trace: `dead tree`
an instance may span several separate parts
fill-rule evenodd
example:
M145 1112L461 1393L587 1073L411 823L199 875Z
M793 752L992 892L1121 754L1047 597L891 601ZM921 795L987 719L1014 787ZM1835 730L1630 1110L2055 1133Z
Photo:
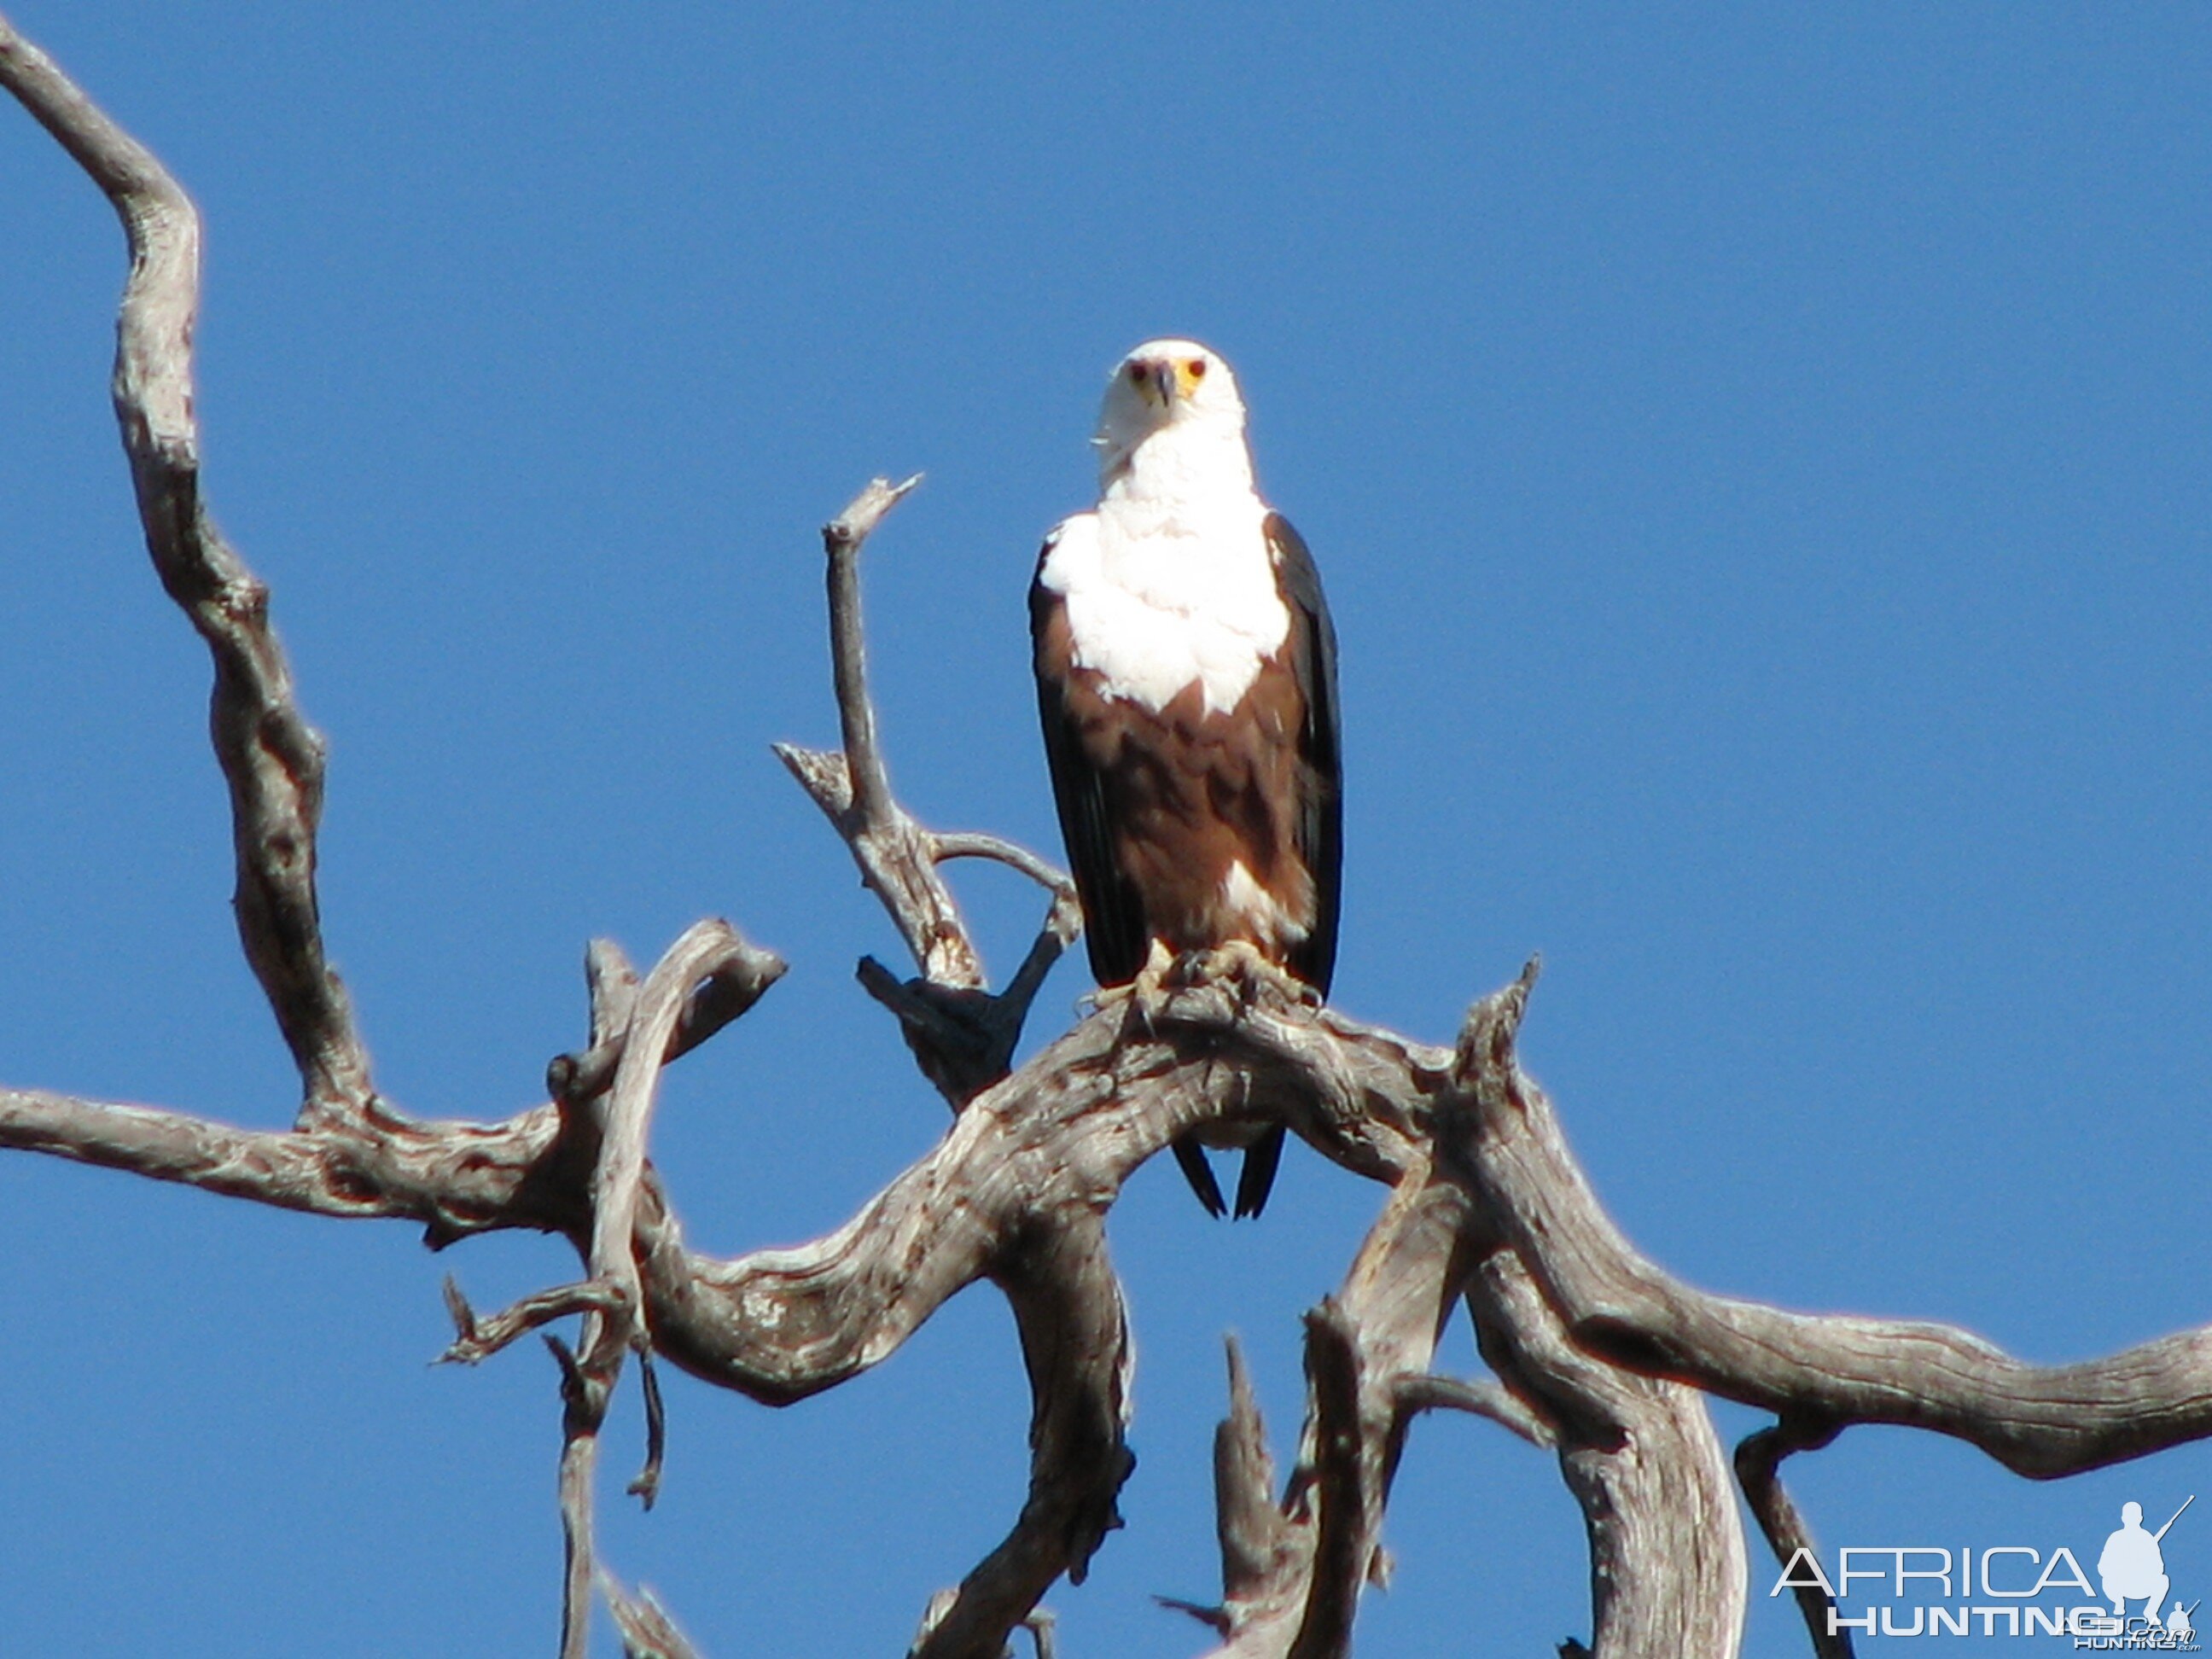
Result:
M477 1361L561 1318L580 1316L574 1345L550 1335L562 1398L563 1656L580 1655L594 1579L591 1534L596 1437L625 1365L635 1357L652 1430L647 1468L631 1488L651 1500L660 1447L655 1359L769 1405L791 1405L884 1359L951 1294L987 1279L1012 1304L1033 1396L1030 1493L1002 1544L927 1607L914 1655L996 1659L1020 1626L1051 1647L1042 1596L1063 1574L1076 1582L1118 1516L1131 1349L1103 1221L1127 1175L1175 1139L1218 1118L1276 1121L1389 1194L1336 1293L1305 1318L1309 1401L1291 1474L1279 1482L1237 1349L1214 1457L1223 1600L1191 1611L1237 1656L1346 1654L1362 1588L1388 1572L1380 1527L1411 1418L1437 1407L1477 1412L1553 1453L1588 1523L1593 1651L1613 1659L1702 1659L1737 1650L1747 1577L1735 1482L1783 1559L1807 1540L1777 1469L1856 1423L1901 1424L1960 1437L2026 1477L2053 1479L2212 1433L2212 1327L2181 1333L2092 1363L2039 1369L1944 1325L1801 1315L1692 1290L1642 1258L1598 1206L1544 1094L1517 1066L1515 1041L1536 969L1474 1004L1454 1047L1428 1046L1288 997L1273 984L1206 976L1090 1016L1012 1069L1029 1003L1080 921L1068 882L1041 859L990 836L937 834L914 822L891 795L865 681L857 570L862 543L909 485L872 484L825 531L840 751L778 750L847 845L915 962L911 978L868 962L861 974L955 1115L945 1138L837 1230L805 1246L717 1260L686 1247L667 1177L646 1158L659 1071L743 1014L781 975L783 963L720 921L695 925L641 977L604 940L588 951L589 1036L550 1065L544 1103L499 1123L422 1121L384 1096L320 932L314 878L324 746L300 710L263 587L219 532L203 498L191 380L199 222L176 182L3 19L0 79L114 203L130 240L113 396L155 569L212 653L214 745L231 795L240 940L302 1080L294 1128L254 1133L177 1113L0 1085L0 1143L303 1212L417 1221L434 1249L501 1228L558 1233L577 1249L584 1277L481 1316L448 1282L456 1359ZM1043 926L1009 987L992 992L940 866L964 856L1007 862L1048 891ZM632 1653L689 1651L662 1609L603 1584ZM1438 1334L1464 1305L1494 1381L1432 1372ZM1775 1414L1727 1460L1701 1398L1709 1392ZM1846 1653L1816 1589L1802 1593L1814 1650Z

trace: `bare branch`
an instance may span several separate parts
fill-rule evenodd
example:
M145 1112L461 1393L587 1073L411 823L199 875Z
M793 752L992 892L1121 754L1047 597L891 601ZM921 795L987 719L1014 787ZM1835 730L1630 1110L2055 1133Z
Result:
M858 568L860 549L884 514L920 480L918 477L896 487L877 478L824 530L833 668L844 751L835 755L780 744L774 750L845 839L868 888L879 897L925 977L940 985L975 989L983 984L981 964L931 854L929 834L915 823L892 796L876 734L876 715L866 687Z
M1728 1468L1702 1401L1687 1389L1624 1370L1581 1349L1545 1291L1554 1238L1524 1234L1516 1222L1531 1197L1504 1156L1512 1131L1525 1126L1541 1094L1518 1070L1514 1043L1539 965L1532 959L1517 982L1474 1005L1462 1031L1454 1065L1458 1092L1445 1102L1438 1132L1443 1157L1469 1161L1485 1226L1510 1234L1489 1248L1467 1285L1482 1356L1510 1390L1531 1401L1556 1426L1562 1474L1583 1508L1590 1545L1594 1650L1612 1659L1725 1659L1737 1651L1743 1620L1747 1565ZM1553 1170L1601 1218L1577 1165Z
M1689 1389L1618 1369L1577 1348L1519 1256L1502 1249L1486 1257L1468 1287L1483 1356L1510 1387L1535 1397L1559 1425L1557 1448L1563 1475L1583 1510L1590 1549L1594 1651L1610 1659L1724 1659L1738 1651L1743 1619L1747 1567L1728 1470L1701 1399Z
M1363 1382L1358 1328L1333 1297L1306 1316L1306 1372L1312 1406L1305 1469L1311 1481L1316 1522L1304 1615L1289 1650L1291 1659L1332 1659L1348 1653L1360 1590L1367 1577L1380 1522L1380 1493L1368 1479L1362 1410Z
M915 823L891 794L866 678L858 557L861 545L884 512L920 481L916 477L896 487L877 478L824 531L833 666L844 750L834 754L779 744L774 750L845 840L867 887L878 896L921 973L903 985L872 958L862 962L860 977L871 994L896 1014L919 1066L956 1110L1006 1073L1030 1006L1050 967L1080 929L1080 910L1069 878L1037 856L998 837L970 833L937 835ZM938 865L963 856L1003 861L1048 888L1054 898L1046 922L1005 996L989 995L980 956Z
M651 1350L648 1346L638 1353L640 1376L645 1404L647 1449L644 1465L627 1489L629 1494L639 1498L642 1508L649 1511L657 1499L665 1459L666 1439L665 1407Z
M1265 1427L1240 1344L1232 1337L1227 1342L1231 1406L1229 1415L1217 1427L1214 1445L1217 1531L1223 1562L1224 1609L1215 1609L1208 1620L1224 1638L1232 1632L1233 1622L1225 1607L1259 1603L1271 1587L1296 1570L1291 1527L1277 1504L1276 1470L1266 1441Z
M665 1058L671 1061L696 1048L746 1012L785 974L788 964L776 953L747 944L739 936L735 946L691 991L678 1016ZM632 973L628 986L615 995L604 1036L600 1033L601 1002L595 973L593 1045L583 1053L558 1055L548 1066L547 1091L556 1098L578 1103L604 1092L612 1083L623 1050L636 980ZM607 941L594 940L592 951L619 951Z
M1444 1237L1480 1238L1475 1218L1508 1236L1484 1246L1484 1353L1510 1390L1559 1425L1561 1455L1586 1492L1602 1496L1618 1469L1620 1513L1681 1503L1680 1469L1699 1470L1684 1524L1705 1528L1699 1550L1734 1536L1723 1468L1690 1397L1618 1370L1620 1355L1591 1352L1565 1311L1598 1221L1550 1200L1555 1189L1587 1194L1540 1094L1497 1046L1494 1020L1473 1024L1462 1089L1449 1054L1264 994L1247 1007L1229 988L1203 984L1167 991L1134 1023L1113 1012L1090 1018L969 1107L942 1142L842 1228L811 1244L719 1261L691 1253L649 1177L641 1183L637 1227L649 1328L659 1352L708 1380L779 1404L829 1388L886 1357L945 1298L1070 1215L1103 1212L1128 1172L1174 1138L1215 1117L1278 1115L1345 1168L1401 1184L1392 1204L1413 1201L1432 1134L1449 1158L1428 1181ZM337 1152L327 1137L252 1134L164 1113L0 1092L0 1144L33 1146L326 1213L439 1215L455 1233L490 1225L555 1225L575 1237L579 1205L555 1178L557 1115L546 1107L505 1126L418 1126ZM2201 1332L2074 1370L2143 1377L2128 1403L2138 1451L2203 1431L2139 1358L2193 1350ZM1427 1373L1431 1310L1414 1319L1411 1300L1396 1323L1422 1339L1372 1372L1389 1383L1374 1406L1384 1423L1402 1414L1404 1378ZM1633 1550L1600 1535L1611 1597L1642 1584L1655 1534L1638 1532ZM1111 1343L1079 1352L1090 1422L1112 1421ZM1727 1652L1717 1607L1689 1633L1671 1616L1653 1626L1682 1653ZM1112 1460L1093 1455L1068 1492L1104 1492ZM1699 1596L1743 1577L1715 1559L1696 1575ZM1588 1395L1593 1378L1627 1393L1626 1401ZM1389 1322L1360 1314L1362 1334L1371 1341ZM1463 1166L1476 1205L1452 1198ZM1431 1265L1424 1285L1431 1297L1449 1281ZM1968 1386L1947 1370L1936 1382L1963 1395ZM1560 1164L1532 1164L1540 1139ZM1435 1262L1433 1238L1406 1256ZM1998 1395L1984 1408L2009 1417L2015 1409Z
M998 836L975 832L938 833L932 837L932 856L939 862L965 858L984 859L1003 863L1024 874L1056 896L1074 901L1075 890L1072 878L1032 852Z
M1449 1410L1480 1416L1505 1428L1534 1446L1548 1449L1556 1443L1556 1435L1549 1423L1502 1385L1491 1382L1425 1373L1401 1379L1396 1397L1401 1411L1412 1415L1435 1410Z
M696 923L672 945L638 992L625 1045L605 1109L602 1144L592 1188L593 1224L589 1261L593 1276L620 1289L626 1303L620 1334L625 1341L641 1334L642 1288L633 1243L649 1121L659 1073L691 988L704 977L721 972L744 957L749 949L727 923L715 919Z
M2026 1364L1972 1334L1936 1323L1792 1313L1699 1291L1680 1284L1634 1250L1600 1206L1564 1139L1549 1101L1514 1063L1511 1041L1527 979L1479 1007L1461 1042L1464 1065L1482 1080L1470 1091L1475 1118L1464 1141L1484 1211L1533 1268L1580 1346L1618 1365L1685 1382L1743 1403L1837 1425L1879 1422L1934 1430L1974 1444L2014 1472L2038 1480L2070 1474L2212 1434L2212 1328L2179 1333L2104 1358L2052 1368Z
M1811 1534L1778 1475L1780 1461L1796 1451L1821 1449L1834 1438L1835 1428L1803 1420L1785 1419L1746 1437L1736 1449L1733 1462L1741 1489L1778 1561L1788 1565L1800 1552L1814 1549ZM1815 1659L1852 1659L1854 1650L1850 1631L1832 1625L1833 1599L1818 1583L1800 1579L1792 1592L1804 1620Z
M1009 1632L1026 1620L1046 1590L1063 1574L1079 1584L1105 1534L1122 1524L1115 1500L1135 1462L1125 1446L1131 1353L1125 1306L1106 1251L1103 1215L1071 1206L1009 1243L991 1273L1013 1307L1032 1389L1031 1476L1028 1498L1012 1530L951 1595L934 1599L909 1659L999 1659Z
M646 1142L658 1081L684 1012L697 1004L692 992L702 980L743 967L757 978L763 962L726 922L712 919L695 924L677 940L634 993L628 964L612 946L595 947L590 957L595 1048L614 1045L613 1019L627 1016L614 1082L605 1099L590 1183L592 1222L587 1255L592 1283L604 1293L585 1308L580 1353L573 1355L556 1337L546 1338L562 1368L563 1437L559 1492L566 1540L562 1659L585 1659L593 1577L592 1504L598 1438L627 1350L646 1353L649 1340L643 1317L644 1293L635 1247L637 1211L644 1188ZM650 1506L660 1474L663 1426L657 1381L647 1374L648 1450L647 1467L631 1487Z
M578 1315L617 1313L626 1304L623 1293L617 1288L601 1280L589 1279L558 1286L526 1297L488 1320L477 1318L451 1275L444 1280L444 1297L457 1328L457 1339L439 1357L440 1363L479 1364L522 1336L560 1319Z
M477 1231L517 1227L569 1233L586 1224L581 1194L544 1177L562 1127L557 1112L547 1105L497 1124L408 1121L380 1101L363 1125L305 1133L242 1130L177 1112L0 1086L0 1146L40 1152L284 1208L347 1218L401 1218L425 1223L434 1243L445 1243Z
M343 985L325 957L315 887L316 838L323 798L324 743L297 708L289 665L268 620L268 592L216 529L202 500L192 380L192 338L198 304L200 228L196 208L157 160L95 106L53 63L0 17L0 79L110 198L128 235L131 268L120 308L112 394L151 558L166 589L209 646L215 668L210 721L215 749L230 791L236 868L235 912L244 951L264 989L302 1078L301 1125L366 1111L374 1094L368 1057L356 1031Z
M559 1468L559 1504L563 1524L564 1560L561 1659L587 1659L591 1593L594 1579L593 1492L598 1438L612 1384L611 1367L604 1367L595 1375L589 1350L580 1359L557 1336L548 1334L544 1340L560 1366L564 1410L562 1453ZM621 1346L601 1340L597 1346L611 1348L618 1364ZM605 1331L609 1326L592 1316L587 1322Z
M877 743L874 708L866 687L865 639L857 568L860 550L881 519L922 480L919 473L894 486L883 477L875 478L822 532L827 557L834 679L852 791L852 810L863 825L881 833L902 812L891 795L886 769Z
M601 1571L597 1581L601 1593L607 1603L623 1644L625 1659L698 1659L697 1652L649 1589L641 1586L634 1599L613 1577Z

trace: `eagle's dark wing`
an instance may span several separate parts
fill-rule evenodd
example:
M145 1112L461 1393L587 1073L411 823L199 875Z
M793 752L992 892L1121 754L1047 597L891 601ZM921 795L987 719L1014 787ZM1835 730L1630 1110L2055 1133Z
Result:
M1263 526L1283 594L1291 611L1291 631L1285 658L1300 689L1304 715L1298 733L1298 792L1292 827L1293 845L1312 878L1316 913L1311 932L1288 953L1290 969L1325 998L1330 987L1336 953L1341 884L1341 779L1335 635L1316 568L1303 538L1281 514L1270 513ZM1283 1153L1285 1130L1277 1127L1265 1132L1245 1152L1237 1191L1235 1213L1239 1218L1261 1213Z
M1312 930L1290 953L1290 968L1325 998L1330 988L1336 953L1341 887L1342 823L1341 771L1335 635L1317 572L1302 537L1279 514L1269 514L1264 531L1278 570L1281 590L1293 613L1287 659L1303 695L1304 715L1299 733L1300 785L1293 830L1293 842L1314 883L1316 914Z
M1064 599L1033 580L1030 599L1037 690L1045 746L1063 836L1084 912L1085 943L1095 980L1102 986L1121 985L1133 980L1146 962L1150 943L1142 900L1116 861L1103 775L1085 754L1068 701L1073 646L1066 628ZM1048 538L1039 562L1052 551Z

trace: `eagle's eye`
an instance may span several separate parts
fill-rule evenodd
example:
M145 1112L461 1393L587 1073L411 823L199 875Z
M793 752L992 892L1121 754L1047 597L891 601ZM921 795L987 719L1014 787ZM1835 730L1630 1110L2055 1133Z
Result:
M1187 372L1190 379L1194 381L1202 379L1207 372L1207 364L1204 359L1194 359L1189 361L1187 366Z
M1146 367L1140 362L1133 362L1127 365L1127 378L1133 384L1142 384L1146 379Z

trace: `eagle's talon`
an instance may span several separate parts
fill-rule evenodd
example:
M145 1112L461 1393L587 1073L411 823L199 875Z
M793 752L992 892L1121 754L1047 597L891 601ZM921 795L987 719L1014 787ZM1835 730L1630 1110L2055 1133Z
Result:
M1173 975L1177 963L1163 943L1154 939L1145 964L1130 981L1123 984L1099 988L1095 994L1097 1006L1102 1009L1126 1004L1125 1027L1133 1023L1148 1040L1156 1034L1152 1018L1152 1006L1176 984Z

